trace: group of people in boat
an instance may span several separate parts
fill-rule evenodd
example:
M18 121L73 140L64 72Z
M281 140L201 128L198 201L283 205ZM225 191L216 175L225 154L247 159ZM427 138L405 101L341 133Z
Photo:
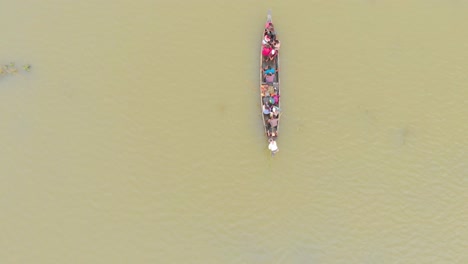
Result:
M278 135L278 127L280 114L279 101L280 97L279 88L279 84L276 77L278 73L276 59L277 59L280 46L280 41L277 39L273 24L270 22L266 22L262 44L262 66L262 83L261 85L262 109L267 130L267 135L269 139L269 148L273 154L279 151L276 143L276 139Z
M272 61L278 56L278 54L280 47L280 42L276 37L276 32L275 32L273 24L271 22L267 22L265 26L264 35L264 37L262 41L262 53L263 59L265 62Z
M262 109L267 128L267 137L275 139L278 135L277 127L278 125L280 114L279 101L280 95L278 89L277 83L266 83L261 85Z

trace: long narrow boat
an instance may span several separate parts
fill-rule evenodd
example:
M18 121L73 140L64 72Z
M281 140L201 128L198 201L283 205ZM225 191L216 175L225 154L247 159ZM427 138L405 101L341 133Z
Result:
M267 17L266 23L263 32L262 39L262 43L260 51L260 101L264 131L269 143L269 148L272 155L276 154L279 150L276 144L276 140L278 136L279 128L280 110L280 90L279 67L279 41L275 42L277 40L277 36L272 19L271 11L269 11ZM269 48L271 53L265 55ZM274 72L274 74L266 74L265 72L269 73Z

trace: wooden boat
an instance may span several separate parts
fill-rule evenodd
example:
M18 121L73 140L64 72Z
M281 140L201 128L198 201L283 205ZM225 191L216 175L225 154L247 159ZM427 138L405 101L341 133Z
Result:
M273 155L279 151L276 144L276 140L278 136L279 128L280 110L280 90L279 67L279 54L278 49L273 48L273 40L278 39L273 24L271 12L268 12L267 18L262 37L262 43L260 51L260 98L262 118L264 128L264 132L267 137L269 144L269 148L272 154ZM272 56L270 52L270 54L265 57L263 53L266 46L270 46L276 55ZM269 119L277 119L277 123L276 127L270 125ZM272 68L274 70L274 76L265 74L266 68L270 73ZM272 120L273 125L276 120Z

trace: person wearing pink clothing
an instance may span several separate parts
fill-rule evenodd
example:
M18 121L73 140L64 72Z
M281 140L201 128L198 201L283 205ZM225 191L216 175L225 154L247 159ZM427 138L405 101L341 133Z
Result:
M278 104L279 102L279 96L280 95L276 94L273 96L274 102L274 104Z
M268 57L270 54L272 50L272 48L270 46L266 45L264 47L263 45L262 54L264 57Z
M273 83L275 79L275 75L273 74L267 74L265 77L265 81L268 83Z

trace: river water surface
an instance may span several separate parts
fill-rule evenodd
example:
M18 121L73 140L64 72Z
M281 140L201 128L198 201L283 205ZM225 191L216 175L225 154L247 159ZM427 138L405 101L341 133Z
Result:
M468 50L468 1L378 1L230 1L102 1L4 1L0 8L0 63L32 64L32 72L0 77L0 263L358 263L468 263ZM270 7L281 42L282 121L278 156L270 157L262 130L258 95L259 45L266 14Z

